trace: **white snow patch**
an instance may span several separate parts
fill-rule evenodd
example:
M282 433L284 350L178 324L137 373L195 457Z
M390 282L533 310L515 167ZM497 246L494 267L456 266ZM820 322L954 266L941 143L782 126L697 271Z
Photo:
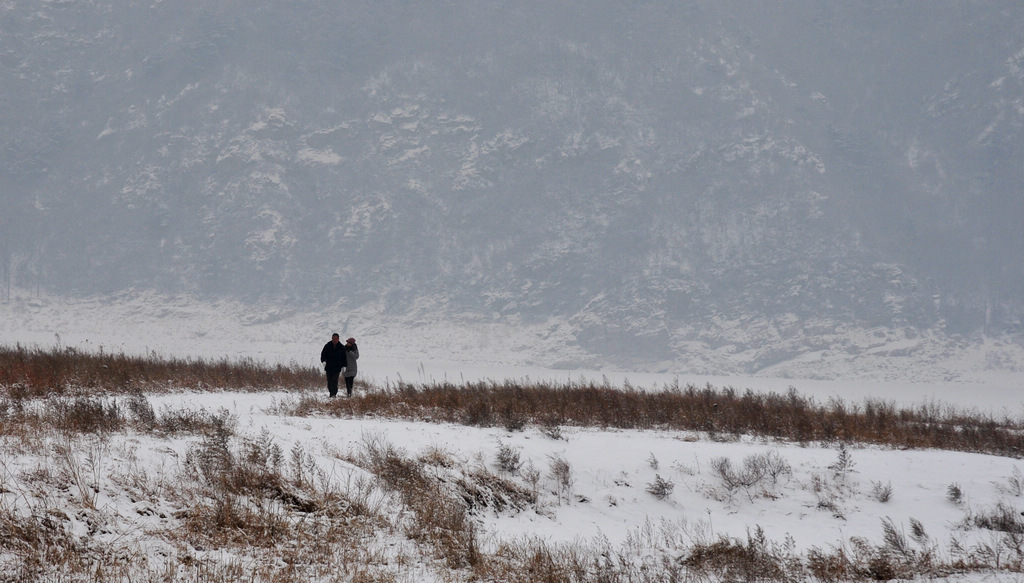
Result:
M310 148L306 148L299 151L297 155L297 159L303 162L327 165L335 165L339 164L343 161L342 157L329 148L319 150Z

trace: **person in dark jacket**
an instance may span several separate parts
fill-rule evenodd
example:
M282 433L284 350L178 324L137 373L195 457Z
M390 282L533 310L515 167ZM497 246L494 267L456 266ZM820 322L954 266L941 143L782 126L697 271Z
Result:
M347 362L347 351L345 345L341 344L339 334L334 333L331 340L323 348L321 354L320 361L325 364L325 369L327 381L327 386L330 397L336 397L338 390L339 375L346 366Z
M344 377L347 391L347 396L352 397L353 391L354 379L357 373L357 360L359 357L358 347L354 338L348 338L345 346L347 354L346 357L347 361L344 373Z

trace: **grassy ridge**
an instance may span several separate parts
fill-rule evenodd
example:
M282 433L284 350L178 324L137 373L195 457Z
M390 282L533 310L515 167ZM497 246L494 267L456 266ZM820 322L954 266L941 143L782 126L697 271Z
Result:
M29 398L87 390L91 394L99 393L116 394L129 393L141 390L156 391L183 389L220 389L243 390L294 389L307 388L321 381L321 371L307 367L277 365L271 366L250 359L236 360L223 359L217 360L167 358L154 356L133 356L122 353L86 352L71 347L29 348L19 346L0 346L0 387L11 396Z
M307 392L286 413L297 415L324 414L354 416L371 415L520 429L529 424L555 428L562 425L631 429L667 429L727 435L750 435L800 442L856 442L908 448L936 448L1018 457L1024 452L1024 421L964 411L934 403L908 408L899 408L892 402L870 399L858 404L835 399L820 404L791 388L786 394L678 384L651 391L591 383L497 382L441 383L376 386L359 383L363 399L327 400L315 392L323 384L322 372L310 367L271 366L251 360L174 359L84 352L72 348L34 349L0 346L0 389L13 400L59 394L118 394L185 389L262 391L287 389Z
M307 396L289 412L296 414L376 415L422 419L479 426L501 426L514 431L528 424L554 427L565 425L628 429L668 429L730 435L750 435L800 442L857 442L909 448L936 448L1019 457L1024 449L1021 421L966 412L934 404L902 409L889 402L868 399L862 404L849 404L835 399L821 405L791 389L787 394L762 393L724 388L673 385L655 392L585 383L561 384L502 382L481 382L460 384L401 385L375 389L361 399L329 401Z

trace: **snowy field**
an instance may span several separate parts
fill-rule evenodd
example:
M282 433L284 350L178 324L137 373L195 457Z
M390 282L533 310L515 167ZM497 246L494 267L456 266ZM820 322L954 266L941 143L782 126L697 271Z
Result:
M780 542L791 536L799 549L832 544L854 536L881 542L883 517L905 526L915 517L938 543L955 536L967 540L985 533L958 532L956 525L970 508L990 507L1003 499L1024 509L1024 463L1015 459L940 451L888 450L871 447L851 447L849 471L837 476L838 448L744 440L716 442L691 433L561 428L561 439L553 439L536 429L510 433L502 429L371 419L286 418L265 411L293 397L285 394L225 394L203 393L152 398L153 405L230 411L239 417L239 426L254 434L267 430L288 452L297 443L314 452L335 452L357 448L368 439L382 439L414 455L436 448L467 465L481 462L490 468L502 443L518 451L524 464L531 463L546 476L551 458L563 457L572 468L571 494L558 502L554 484L548 484L540 512L529 511L506 516L483 516L490 538L538 536L555 541L606 538L617 547L650 523L659 528L665 522L682 526L689 536L730 535L745 538L747 529L760 525L769 538ZM738 469L746 457L776 454L793 470L755 487L730 489L717 478L711 464L724 456ZM645 491L658 475L676 486L663 501ZM325 454L318 459L334 476L353 471ZM964 494L960 504L948 499L948 486L957 483ZM883 503L874 492L876 484L891 486L892 496Z
M971 519L1009 508L1018 515L1024 507L1024 461L1004 457L933 450L898 450L852 445L844 454L833 444L796 444L746 439L724 439L693 433L562 428L560 437L529 427L522 431L388 420L289 416L279 412L303 396L295 393L189 393L149 396L155 410L183 409L231 412L244 436L267 435L285 451L308 451L326 476L340 484L350 484L363 471L347 461L369 442L387 442L414 457L441 451L463 469L482 467L495 471L499 449L518 453L524 469L509 477L538 490L537 506L519 511L477 514L484 548L496 548L501 541L532 539L653 552L659 537L675 537L697 542L728 536L743 540L759 526L770 540L799 552L845 547L856 537L882 545L886 522L908 537L915 548L929 549L951 561L956 553L1000 545L997 533L971 525ZM458 340L465 332L433 326L416 332L432 337L416 343L386 327L291 320L287 315L244 323L213 306L185 303L154 308L152 302L103 305L24 300L1 305L0 344L60 345L92 350L208 358L241 358L316 366L319 349L333 330L359 337L361 379L374 383L524 379L564 381L593 380L654 390L671 383L783 392L792 388L821 402L836 397L855 404L868 397L909 405L932 403L1016 418L1024 417L1024 378L1012 369L944 382L839 380L817 381L768 377L731 377L615 370L569 370L526 364L531 356L507 330L477 328L473 338ZM96 534L71 510L66 514L77 535L107 537L152 553L161 553L161 542L144 537L154 514L143 512L113 477L139 471L151 476L173 474L186 458L189 442L147 436L105 445L93 478L98 491L92 505L109 516L108 532ZM6 505L32 505L21 473L39 460L3 459L0 497ZM771 461L777 471L754 485L728 484L719 470L724 459L738 470L749 460ZM982 573L955 580L1016 581L1024 579L1007 573ZM552 468L556 461L565 461L571 470L569 483L557 483ZM401 580L435 580L428 570L407 569ZM650 491L659 481L671 491L656 496ZM69 506L76 496L74 489L65 493ZM534 484L523 477L533 468ZM433 347L414 354L409 347ZM173 515L173 507L156 514Z
M1024 461L1000 457L941 451L893 450L852 445L845 465L836 447L741 440L711 441L705 436L675 432L562 428L560 439L552 439L536 428L514 433L501 429L369 419L291 418L266 412L296 396L284 394L203 394L169 395L152 400L156 406L216 409L225 408L239 417L239 426L254 435L266 430L287 452L297 445L317 455L318 463L340 481L349 481L358 469L338 460L337 451L353 453L368 441L383 440L415 457L439 449L466 467L481 465L493 469L502 444L518 452L524 465L541 471L539 507L521 512L479 515L485 545L494 546L502 540L538 537L551 542L606 544L617 550L663 534L705 542L723 535L744 539L759 526L770 540L794 545L796 552L844 546L853 536L882 544L886 519L909 536L911 520L920 521L928 538L925 544L947 554L951 540L964 548L992 543L993 532L963 525L971 513L985 513L1003 503L1024 510ZM729 487L713 469L716 461L726 457L737 470L751 457L782 460L779 476L750 487ZM569 491L559 495L549 469L555 459L568 461L573 476ZM647 490L659 478L673 485L672 492L661 500ZM1006 575L992 575L981 580L1024 580ZM949 488L958 488L963 497L952 499ZM166 464L166 456L153 456L152 463ZM184 459L182 450L174 458Z

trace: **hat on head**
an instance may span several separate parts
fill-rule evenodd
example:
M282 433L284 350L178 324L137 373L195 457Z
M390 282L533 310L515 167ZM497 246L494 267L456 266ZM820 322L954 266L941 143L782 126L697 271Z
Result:
M354 343L356 342L355 338L349 337L346 342L349 343Z

